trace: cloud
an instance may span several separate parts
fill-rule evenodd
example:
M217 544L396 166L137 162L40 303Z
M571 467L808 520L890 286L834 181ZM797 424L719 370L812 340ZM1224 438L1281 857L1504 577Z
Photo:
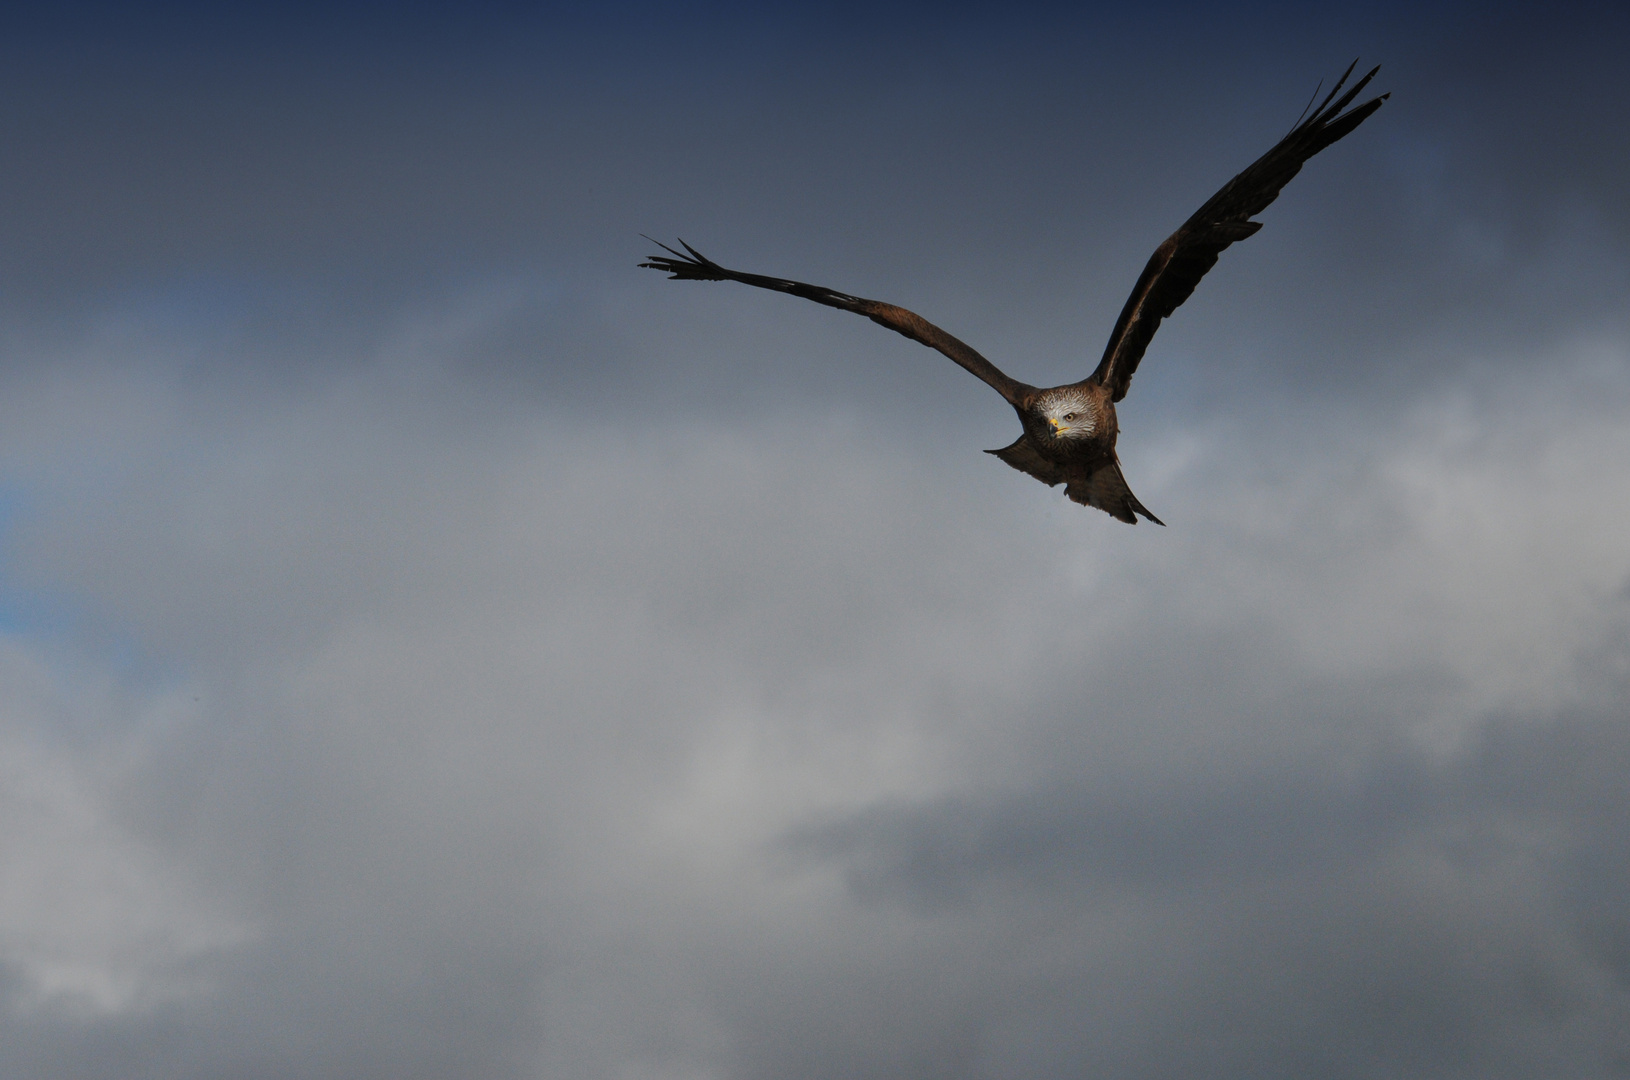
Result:
M841 407L737 420L602 422L467 378L457 359L480 323L511 317L478 297L383 333L370 361L244 401L235 385L178 379L155 357L138 378L90 359L14 390L7 409L79 425L40 445L25 474L31 509L12 524L9 578L68 599L113 636L11 641L38 706L7 713L9 893L4 938L14 1004L6 1042L17 1069L85 1074L724 1075L1037 1074L1107 1062L1112 1072L1346 1070L1350 1061L1503 1074L1606 1067L1622 1027L1622 802L1609 780L1624 755L1625 602L1624 345L1604 340L1538 359L1554 378L1537 394L1496 364L1483 379L1378 416L1339 401L1157 415L1124 444L1140 493L1175 519L1171 530L1111 528L968 446L949 458ZM88 707L72 673L133 663ZM83 452L116 416L122 457ZM71 1015L41 1005L73 995L94 1004ZM77 739L36 748L66 722Z
M254 929L221 903L189 871L122 819L117 794L122 785L145 773L141 736L108 747L93 739L89 747L69 735L109 723L130 723L141 733L184 721L189 708L173 694L133 700L116 694L103 678L69 688L64 682L89 673L57 670L33 651L9 639L0 655L7 691L0 759L0 811L7 826L0 854L0 953L9 979L7 1005L23 1015L64 1014L89 1024L133 1010L208 995L207 960L252 938Z

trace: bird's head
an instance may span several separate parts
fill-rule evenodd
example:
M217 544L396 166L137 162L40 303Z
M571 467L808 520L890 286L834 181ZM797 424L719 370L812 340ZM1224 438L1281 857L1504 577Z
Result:
M1062 387L1043 392L1036 400L1035 410L1042 422L1044 432L1056 438L1067 439L1089 438L1097 432L1097 415L1087 394L1078 387Z

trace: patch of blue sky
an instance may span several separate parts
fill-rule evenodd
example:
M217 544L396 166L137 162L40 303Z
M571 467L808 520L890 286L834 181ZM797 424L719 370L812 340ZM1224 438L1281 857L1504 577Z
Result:
M17 519L26 512L27 498L20 490L0 488L0 634L11 635L27 634L50 626L56 619L55 605L41 592L18 587L12 579L12 538Z
M15 531L30 512L31 497L25 489L0 486L0 636L33 640L47 646L96 657L100 664L124 679L159 685L175 682L181 675L173 667L150 655L135 639L95 617L80 601L67 592L23 585L16 580L13 546Z

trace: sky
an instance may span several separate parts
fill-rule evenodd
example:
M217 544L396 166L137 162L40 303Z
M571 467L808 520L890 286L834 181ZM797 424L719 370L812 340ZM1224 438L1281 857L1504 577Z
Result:
M0 14L0 1070L7 1078L641 1080L1614 1077L1630 1065L1630 131L1629 16L1597 5L1165 6L542 6L333 4L321 7L65 5ZM814 282L912 308L1036 386L1085 377L1148 253L1220 185L1274 143L1356 55L1392 98L1360 129L1313 160L1157 335L1120 410L1120 454L1133 491L1169 527L1121 525L981 453L1017 437L1012 409L943 357L848 314L737 285L672 282L635 264L679 236L729 267Z

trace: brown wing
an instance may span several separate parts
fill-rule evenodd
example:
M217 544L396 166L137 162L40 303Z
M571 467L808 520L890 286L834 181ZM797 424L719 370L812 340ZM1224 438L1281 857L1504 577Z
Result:
M1181 305L1229 244L1254 234L1262 224L1247 220L1268 206L1308 159L1349 133L1380 107L1389 95L1385 93L1343 114L1344 110L1380 69L1376 66L1337 100L1337 94L1356 65L1355 61L1320 105L1275 146L1224 186L1156 250L1144 269L1115 326L1102 359L1090 379L1111 388L1113 402L1125 398L1131 378L1161 321Z
M709 260L681 240L687 255L653 240L673 257L653 256L639 266L669 272L672 278L687 280L728 280L798 296L818 303L863 315L875 322L942 353L992 387L1010 403L1018 406L1035 388L1011 379L971 347L910 311L893 305L840 293L823 287L787 280L729 270Z
M1025 434L1005 448L985 451L996 456L1012 467L1036 478L1049 486L1054 486L1064 481L1065 477L1063 470L1055 463L1042 456L1030 441L1029 435Z

